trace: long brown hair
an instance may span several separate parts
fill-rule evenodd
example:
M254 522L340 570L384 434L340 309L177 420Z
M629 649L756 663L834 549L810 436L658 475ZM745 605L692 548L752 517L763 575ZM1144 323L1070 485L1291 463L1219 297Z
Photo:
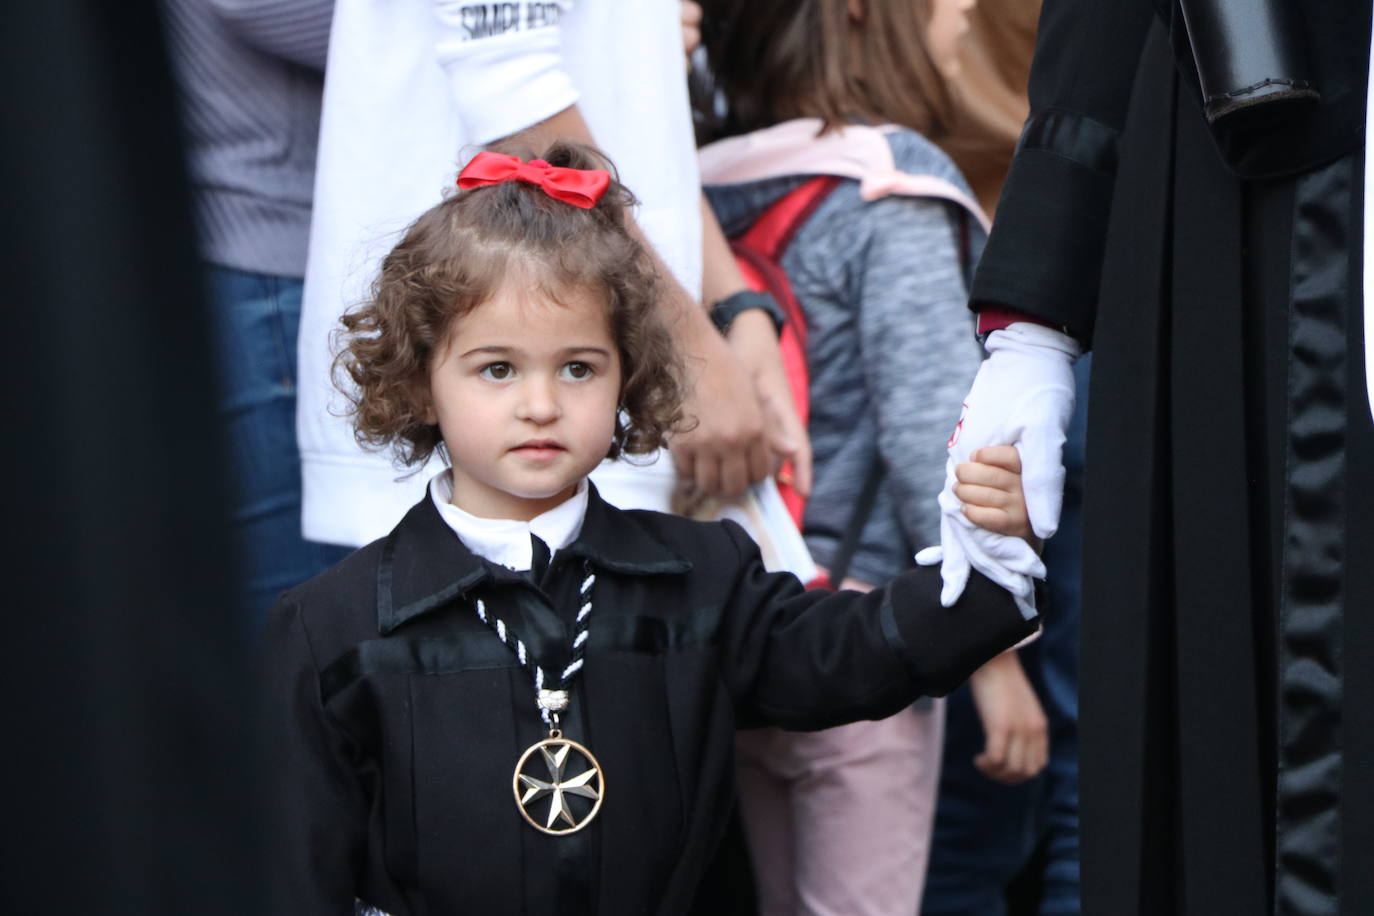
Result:
M860 22L851 17L847 0L703 0L702 38L711 73L695 90L698 122L704 141L746 132L798 117L820 117L826 130L853 120L903 125L936 139L947 130L952 118L951 93L928 51L926 30L930 15L930 0L865 0Z

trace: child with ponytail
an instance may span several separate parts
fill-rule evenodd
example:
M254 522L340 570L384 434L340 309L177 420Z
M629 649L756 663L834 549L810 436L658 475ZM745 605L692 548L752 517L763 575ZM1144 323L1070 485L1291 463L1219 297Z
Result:
M764 225L788 213L787 244L776 256L797 309L810 385L796 399L808 403L814 466L812 492L799 521L807 546L835 584L861 589L882 585L910 567L913 552L938 538L946 448L959 417L950 413L976 373L981 355L967 307L967 283L988 223L957 167L935 144L951 119L950 92L969 0L703 0L702 34L711 84L699 113L714 141L700 151L703 183L723 229L749 252ZM926 701L887 719L813 733L766 729L742 734L739 742L741 806L763 914L844 913L850 916L908 916L920 909L942 754L943 707ZM1013 722L1026 726L1011 743L990 738L981 765L1011 782L1033 774L1045 763L1045 721L1014 652L981 669L973 686L981 708L1030 710Z

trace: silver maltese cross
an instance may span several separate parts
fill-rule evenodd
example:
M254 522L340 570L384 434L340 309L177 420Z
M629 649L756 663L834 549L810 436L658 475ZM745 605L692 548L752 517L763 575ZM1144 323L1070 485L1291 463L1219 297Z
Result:
M517 764L513 786L517 803L523 816L533 826L546 834L561 835L573 833L587 825L598 814L604 795L604 784L600 766L590 751L576 742L557 736L540 741L526 750ZM525 772L534 765L535 757L542 760L549 779L543 779ZM550 798L547 813L541 822L531 809L544 797ZM570 798L588 799L591 804L579 803L577 809L586 809L586 813L579 818L569 803ZM576 769L575 775L565 775L570 767Z

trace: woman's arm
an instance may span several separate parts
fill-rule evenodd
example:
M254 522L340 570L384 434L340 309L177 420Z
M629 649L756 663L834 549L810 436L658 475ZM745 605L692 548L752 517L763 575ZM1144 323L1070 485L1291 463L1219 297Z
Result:
M809 495L812 481L812 454L808 435L798 416L782 361L777 332L770 317L760 309L742 312L730 325L726 336L730 347L750 373L762 412L769 451L774 466L768 469L771 474L778 463L790 459L793 465L793 486L804 497ZM747 288L733 253L704 194L701 200L703 235L703 300L709 306Z
M1112 203L1120 133L1124 126L1140 54L1157 6L1145 0L1045 0L1038 27L1036 49L1028 85L1030 112L997 207L997 220L977 270L971 296L975 307L999 304L1037 317L1056 327L1067 326L1080 341L1090 344L1095 317L1104 241Z

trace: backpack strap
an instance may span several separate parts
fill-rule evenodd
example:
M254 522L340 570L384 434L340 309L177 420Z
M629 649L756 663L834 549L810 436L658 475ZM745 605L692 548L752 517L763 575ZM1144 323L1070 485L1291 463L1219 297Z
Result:
M810 179L775 202L743 233L731 240L731 247L750 286L772 293L787 314L787 326L791 327L804 353L806 341L806 321L781 266L783 256L797 232L843 179L837 176L819 176Z
M782 307L787 317L780 345L795 404L803 425L809 421L809 395L806 365L807 321L781 265L783 257L798 231L844 178L840 176L826 175L811 178L775 202L744 232L731 240L731 247L747 283L754 289L770 292ZM848 519L828 575L830 587L837 589L846 576L864 529L872 513L880 486L885 476L881 458L876 454L866 472L863 487ZM780 487L780 492L800 529L804 503L791 487Z
M779 259L790 244L797 231L842 179L838 176L822 176L810 178L775 202L738 238L740 242L774 260Z
M885 476L880 456L875 456L867 470L862 490L857 499L828 572L828 577L834 589L839 589L848 572L853 558L858 549L863 530L872 514L879 488Z

